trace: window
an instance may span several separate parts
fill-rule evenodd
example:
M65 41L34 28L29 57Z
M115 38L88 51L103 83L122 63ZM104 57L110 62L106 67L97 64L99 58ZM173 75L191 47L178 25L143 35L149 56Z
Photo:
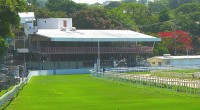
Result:
M63 27L67 27L67 21L65 19L63 22Z

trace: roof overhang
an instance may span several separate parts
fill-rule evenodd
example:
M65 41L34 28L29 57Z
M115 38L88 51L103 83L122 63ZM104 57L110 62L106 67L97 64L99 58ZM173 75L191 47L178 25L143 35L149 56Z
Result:
M122 41L129 42L156 42L161 41L161 38L158 38L140 33L128 30L85 30L67 31L62 31L54 29L39 29L37 33L35 34L37 35L45 37L50 38L51 41L61 41L78 42L124 42Z

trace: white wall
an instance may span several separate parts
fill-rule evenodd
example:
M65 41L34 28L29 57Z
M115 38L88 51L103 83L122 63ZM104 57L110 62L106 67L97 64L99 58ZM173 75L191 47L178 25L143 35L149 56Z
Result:
M193 66L200 65L200 59L171 59L170 61L170 65L173 66Z
M47 18L43 19L37 19L38 30L39 29L61 29L59 28L63 27L63 21L66 20L67 22L67 29L70 29L72 26L72 18Z
M29 82L32 76L39 76L54 75L58 75L73 74L90 74L90 70L93 68L88 68L84 69L70 69L56 70L41 70L29 71L28 78L28 82Z

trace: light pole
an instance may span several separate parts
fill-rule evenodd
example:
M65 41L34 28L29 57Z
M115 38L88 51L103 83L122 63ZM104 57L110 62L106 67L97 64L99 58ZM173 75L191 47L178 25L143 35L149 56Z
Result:
M177 53L176 49L176 45L177 41L176 43L177 36L176 31L176 23L175 22L171 25L172 31L173 32L175 33L173 33L174 37L174 55L178 54Z
M100 74L100 42L98 40L98 52L97 65L97 73Z

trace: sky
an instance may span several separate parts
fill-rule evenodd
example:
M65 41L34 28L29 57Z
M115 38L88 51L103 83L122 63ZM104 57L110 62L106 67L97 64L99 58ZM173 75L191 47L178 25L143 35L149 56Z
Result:
M73 0L74 2L79 3L86 3L91 4L96 3L99 2L97 3L102 3L106 1L122 1L120 0Z

